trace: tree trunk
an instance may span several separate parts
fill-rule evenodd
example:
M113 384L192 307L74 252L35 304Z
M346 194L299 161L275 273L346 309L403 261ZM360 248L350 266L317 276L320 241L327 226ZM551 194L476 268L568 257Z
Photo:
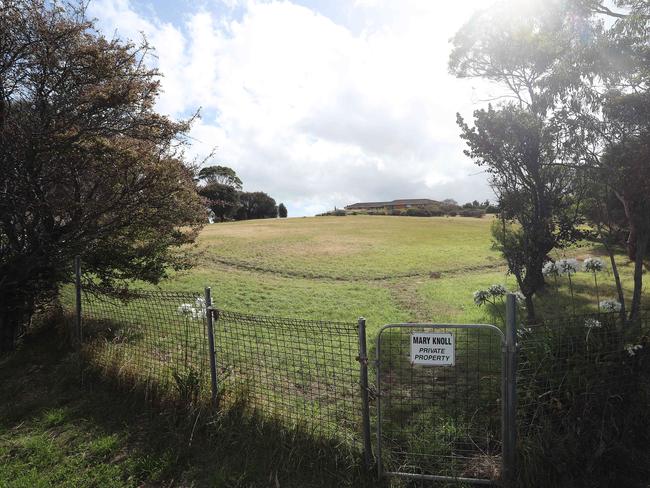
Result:
M526 309L527 315L527 323L528 325L535 324L537 321L535 311L534 303L532 297L533 296L525 296Z
M629 319L630 323L634 323L638 320L640 312L641 301L643 281L644 259L647 249L648 241L650 237L648 234L639 232L637 234L635 254L634 281L634 288L632 301Z
M620 276L616 262L614 253L611 247L605 242L605 248L609 256L613 275L614 275L617 291L618 296L618 300L621 305L621 309L620 314L621 324L624 325L626 318L626 313L625 298Z
M533 299L534 292L529 291L527 279L521 277L521 272L518 271L513 273L517 281L519 288L524 295L525 299L527 316L526 320L527 324L533 324L537 322L536 317L534 304Z

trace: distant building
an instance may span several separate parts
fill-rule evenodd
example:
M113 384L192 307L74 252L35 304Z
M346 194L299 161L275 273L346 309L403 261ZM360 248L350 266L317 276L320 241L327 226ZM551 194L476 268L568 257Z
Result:
M348 211L377 211L382 210L386 211L397 210L402 210L410 208L426 208L438 202L430 199L400 199L387 202L361 202L343 207Z

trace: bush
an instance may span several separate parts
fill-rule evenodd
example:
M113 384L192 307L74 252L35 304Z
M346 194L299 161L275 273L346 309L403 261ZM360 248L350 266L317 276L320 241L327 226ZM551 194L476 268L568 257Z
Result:
M407 208L405 212L406 217L407 216L424 217L429 217L430 215L429 211L423 208Z
M452 212L457 212L459 208L459 206L455 204L447 203L442 202L444 203L439 204L439 208L444 214L451 215Z
M462 209L459 214L463 217L467 217L482 218L485 214L485 210L481 209L471 208L472 209L468 208L466 209Z
M347 214L345 210L339 209L334 209L336 210L329 211L324 213L318 214L315 216L346 216ZM356 216L356 213L352 213L355 214Z
M425 209L428 213L429 216L443 216L446 214L443 210L440 205L431 205L426 207L425 208Z
M521 330L518 385L519 457L519 486L585 487L590 486L633 486L626 480L650 476L647 451L650 435L646 412L650 399L650 349L647 337L637 333L634 342L627 345L622 334L617 314L602 314L595 317L578 317Z

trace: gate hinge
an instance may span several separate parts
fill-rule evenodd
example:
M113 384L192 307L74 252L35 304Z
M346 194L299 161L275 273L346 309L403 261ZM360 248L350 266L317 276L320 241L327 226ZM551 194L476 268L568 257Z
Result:
M369 361L367 356L362 358L361 356L357 356L355 359L362 364L366 366L367 366Z

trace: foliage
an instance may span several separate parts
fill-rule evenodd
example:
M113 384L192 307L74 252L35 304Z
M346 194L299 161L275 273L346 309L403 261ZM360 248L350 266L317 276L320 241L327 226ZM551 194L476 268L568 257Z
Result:
M235 214L235 219L240 220L276 218L278 214L277 207L274 199L265 193L263 192L240 192L239 197L240 205Z
M465 152L477 165L485 167L490 176L490 182L497 195L502 221L502 232L495 232L496 244L510 265L508 270L516 276L522 291L527 298L529 321L535 318L532 296L543 288L544 280L541 270L549 252L572 243L580 236L576 226L580 221L578 206L581 199L581 189L575 178L575 170L570 166L561 164L566 158L564 145L566 136L554 118L555 99L571 85L572 78L556 73L557 60L572 44L575 35L570 25L562 22L567 7L561 0L542 4L524 3L515 12L506 1L476 14L453 38L454 48L450 57L450 69L457 77L481 77L501 84L507 92L498 108L489 107L474 112L474 126L470 127L461 116L456 116L462 137L470 148ZM517 222L516 232L512 225L510 235L506 235L508 224Z
M608 247L613 273L618 274L612 258L614 245L626 245L630 259L635 260L635 284L629 309L629 320L634 321L639 312L643 281L643 262L649 255L650 230L648 189L650 185L647 141L650 135L650 48L647 42L647 34L650 23L650 12L647 2L627 1L605 2L597 0L574 0L566 3L572 8L564 18L574 25L580 25L585 35L580 37L580 49L567 50L557 63L556 72L571 72L572 89L564 93L558 101L558 123L564 126L567 137L566 150L572 154L573 165L579 168L594 192L595 200L589 203L588 215L594 226L594 235ZM623 305L622 316L626 310L622 287L618 286L619 299Z
M650 395L650 349L647 337L637 331L636 343L626 345L621 334L620 320L618 314L602 314L597 317L574 317L570 320L549 322L542 326L530 328L520 341L518 410L520 419L519 446L520 486L588 487L593 486L637 486L632 480L642 472L648 477L647 451L645 447L650 439L650 431L644 419Z
M464 209L459 211L459 215L462 217L467 217L482 218L485 214L486 213L484 209L476 208L472 208L470 209Z
M321 217L326 216L346 216L347 214L346 210L340 209L335 209L330 211L319 214L317 216ZM352 214L355 215L355 213Z
M576 227L579 217L574 205L576 194L575 182L571 170L556 164L558 158L555 132L538 116L511 105L507 105L498 110L491 108L474 111L474 127L469 127L459 115L458 122L462 130L462 137L470 148L466 153L480 166L485 166L490 176L490 182L499 199L501 227L495 226L493 232L497 246L509 263L509 271L515 275L525 296L531 297L544 286L542 267L549 252L574 242L580 235ZM534 311L528 302L529 319L534 319Z
M278 422L245 413L240 405L216 412L202 404L190 410L179 405L152 402L139 385L129 387L85 369L83 385L79 380L78 360L67 351L52 349L50 344L59 340L48 336L43 342L33 343L20 354L2 360L0 367L0 458L0 486L20 488L61 486L70 487L108 486L118 488L131 488L142 486L268 486L270 478L273 486L293 487L374 486L376 482L362 470L356 448L344 443L317 439L307 433L288 429Z
M138 46L104 38L86 18L82 4L61 4L34 0L8 0L0 9L0 49L4 57L0 67L0 187L5 189L0 196L0 348L7 348L24 319L28 320L37 298L56 296L58 284L71 280L73 256L82 255L87 276L93 275L93 283L105 290L116 290L133 278L156 283L172 269L186 264L175 248L193 241L206 213L193 185L192 172L184 164L183 146L190 123L173 121L154 112L154 103L159 90L158 73L144 63L150 49L146 42Z
M200 374L194 367L190 366L180 371L175 370L172 374L174 380L174 384L178 398L181 403L193 406L197 405L200 399L201 389L201 379Z
M205 181L209 184L217 184L227 186L237 190L242 190L242 182L233 169L225 166L216 165L218 166L211 166L202 168L198 174L199 179Z
M242 220L287 217L287 210L283 203L278 208L273 198L263 192L242 192L242 182L233 169L225 166L210 166L199 170L199 179L207 183L198 188L198 193L208 200L209 206L213 213L222 222L228 219Z
M404 215L408 216L423 217L427 217L431 216L429 211L427 209L421 208L407 208L404 213Z
M508 293L507 288L501 284L494 284L485 289L476 290L473 294L473 302L479 307L485 306L492 319L499 319L501 324L505 325L506 320L505 313L505 298ZM522 303L524 298L520 291L513 291L518 304Z
M227 219L233 217L239 206L239 193L234 187L216 182L211 182L198 189L198 194L207 199L209 207L217 218L222 222Z

